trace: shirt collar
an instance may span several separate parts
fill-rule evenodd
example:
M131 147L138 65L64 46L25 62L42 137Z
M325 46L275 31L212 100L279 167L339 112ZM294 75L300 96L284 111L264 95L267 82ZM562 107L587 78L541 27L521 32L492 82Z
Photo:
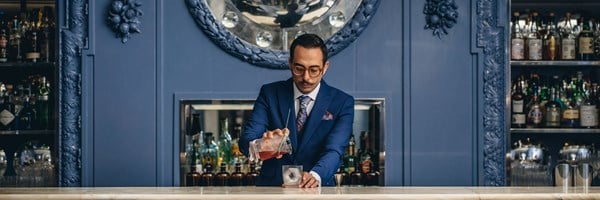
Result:
M295 81L294 83L294 99L298 99L300 96L305 95L309 96L313 101L316 101L317 95L320 89L320 81L317 86L314 90L307 94L302 94L304 93L300 92L296 86Z

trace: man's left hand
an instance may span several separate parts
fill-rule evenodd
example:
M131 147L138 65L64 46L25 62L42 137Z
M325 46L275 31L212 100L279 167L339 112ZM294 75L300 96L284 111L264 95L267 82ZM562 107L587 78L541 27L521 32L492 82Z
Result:
M301 182L299 186L301 188L315 188L319 186L320 185L318 180L311 174L308 172L303 172L303 174Z

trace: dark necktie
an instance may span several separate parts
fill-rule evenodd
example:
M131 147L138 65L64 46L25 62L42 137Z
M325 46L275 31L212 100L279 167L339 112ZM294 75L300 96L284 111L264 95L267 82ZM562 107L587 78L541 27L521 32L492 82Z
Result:
M299 133L302 131L304 123L305 123L308 115L307 112L307 108L309 103L311 99L309 96L303 95L298 98L300 102L300 106L296 119L297 133Z

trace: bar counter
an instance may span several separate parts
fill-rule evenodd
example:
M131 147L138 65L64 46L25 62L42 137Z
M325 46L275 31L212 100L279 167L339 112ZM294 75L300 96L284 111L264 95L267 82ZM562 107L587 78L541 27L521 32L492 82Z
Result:
M580 188L572 187L566 190L558 187L338 187L327 187L320 189L306 189L271 187L113 187L98 187L94 188L0 188L0 200L9 199L13 200L18 199L158 199L162 200L173 199L218 199L247 200L258 199L262 200L307 199L316 199L320 200L333 199L452 199L600 199L600 187Z

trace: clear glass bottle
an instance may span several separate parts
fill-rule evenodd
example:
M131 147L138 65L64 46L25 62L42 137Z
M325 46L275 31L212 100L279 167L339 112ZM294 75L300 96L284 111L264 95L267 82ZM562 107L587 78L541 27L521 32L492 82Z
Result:
M542 39L539 31L540 29L539 24L538 13L536 12L532 12L530 21L529 32L527 39L527 59L530 60L541 60L542 58Z
M8 25L6 21L4 19L4 15L0 15L0 63L4 63L8 61L8 56L9 56L8 52L9 30Z
M10 100L9 92L7 89L5 84L0 84L0 95L2 95L3 102L0 105L0 130L13 130L17 129L14 126L16 116L15 111L15 106Z
M217 164L219 167L223 163L227 165L232 165L232 160L231 149L232 139L230 133L229 135L228 127L229 129L228 122L228 118L224 118L221 123L221 132L219 137L218 146L218 160Z
M572 24L575 23L571 18L571 13L566 11L564 21L564 25L561 29L561 59L564 60L572 60L576 59L576 43L575 39L576 37L573 32L575 26Z
M22 45L21 47L22 35L21 30L19 24L20 22L17 16L14 16L12 21L9 38L9 42L10 46L9 51L9 60L13 62L21 62L22 60Z
M598 112L596 99L597 93L597 84L594 83L590 89L587 95L585 95L585 99L580 107L580 126L584 128L594 128L598 127Z
M520 27L520 14L519 12L515 12L514 14L513 12L513 18L511 28L511 60L523 60L525 57L525 48L524 50L525 41L523 37L521 25Z
M588 61L593 59L594 51L593 40L594 42L594 37L593 33L591 29L592 25L592 21L585 21L582 17L582 24L583 28L578 37L578 48L577 55L579 60L581 60Z
M557 93L556 88L552 87L550 90L551 96L550 101L547 102L544 107L545 111L544 113L545 121L544 119L545 127L554 128L560 127L561 117L561 107L557 100Z
M204 139L204 143L201 148L202 165L206 168L206 166L210 165L213 166L217 166L218 154L218 149L216 144L214 140L213 133L211 132L205 132Z

